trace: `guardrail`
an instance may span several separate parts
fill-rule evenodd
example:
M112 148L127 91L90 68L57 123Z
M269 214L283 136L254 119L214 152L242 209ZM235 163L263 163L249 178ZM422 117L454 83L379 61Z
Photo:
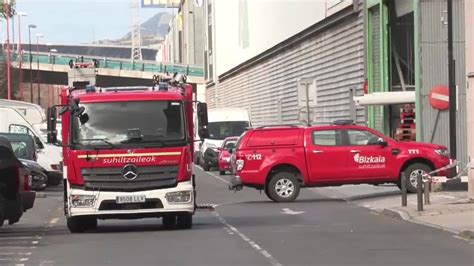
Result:
M432 176L435 174L462 165L460 162L454 162L444 167L440 168L428 173L417 174L417 211L423 211L423 205L430 205L430 193L432 189L432 184L437 183L446 182L447 178L446 177ZM402 171L401 178L401 193L402 197L401 202L402 207L407 207L407 196L406 177L406 173ZM454 180L461 179L468 169L474 162L469 162L460 170L456 176L449 179Z
M93 59L97 61L97 68L138 71L157 73L174 73L176 72L185 74L189 76L203 77L204 73L202 68L191 66L172 64L166 64L150 61L135 61L115 59L111 59L87 56L80 56L80 57L69 55L64 55L32 54L32 62L35 63L47 64L58 65L68 65L71 60L75 62L88 62L93 63ZM29 54L24 53L22 57L22 62L30 62ZM18 61L18 54L11 54L11 61ZM0 60L5 61L6 57L4 54L0 56Z

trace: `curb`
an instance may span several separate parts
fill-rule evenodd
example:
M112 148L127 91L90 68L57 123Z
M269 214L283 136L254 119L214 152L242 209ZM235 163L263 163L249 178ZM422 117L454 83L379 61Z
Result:
M418 221L412 218L409 213L399 210L395 210L385 208L378 212L380 213L380 214L390 218L403 220L406 221L417 224L427 226L448 232L455 234L457 237L462 238L466 240L473 240L474 238L474 231L472 230L458 230L450 228L429 223L423 222Z
M366 199L376 198L380 197L384 197L400 195L402 193L399 191L390 191L386 192L379 192L367 194L351 196L349 197L345 197L344 200L349 201L361 200Z

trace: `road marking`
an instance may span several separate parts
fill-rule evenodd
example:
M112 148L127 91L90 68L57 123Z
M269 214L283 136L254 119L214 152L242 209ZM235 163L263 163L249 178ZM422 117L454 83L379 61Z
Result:
M50 222L50 224L56 224L59 220L59 218L53 218Z
M28 258L21 258L19 261L22 262L27 261L30 259Z
M35 245L39 243L39 241L32 241L31 244Z
M296 215L305 213L305 211L294 211L288 208L282 208L283 212L280 213L291 215Z
M20 252L17 253L13 252L8 252L6 253L0 253L0 256L10 256L14 255L23 256L29 256L33 253L29 252L24 253Z
M213 212L213 215L226 227L231 231L236 234L249 245L255 250L265 257L269 262L272 266L282 266L282 264L277 261L270 253L261 247L255 242L242 233L236 228L228 223L227 222L227 221L216 212Z
M41 236L18 236L16 237L0 237L0 240L6 240L11 239L15 240L20 239L41 239Z
M230 182L226 180L219 176L218 176L211 172L207 172L203 170L200 166L194 166L196 167L203 171L205 173L217 179L218 180L227 184L230 184Z

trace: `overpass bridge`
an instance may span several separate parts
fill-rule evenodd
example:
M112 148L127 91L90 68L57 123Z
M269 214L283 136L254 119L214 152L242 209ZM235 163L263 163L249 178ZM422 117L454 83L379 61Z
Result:
M32 53L32 60L31 69L33 76L32 82L36 84L39 73L40 84L49 84L68 85L68 79L67 74L70 67L70 61L76 62L93 63L96 59L96 72L97 76L96 83L97 86L116 86L119 84L124 86L147 85L151 85L153 75L168 73L172 74L176 72L187 75L189 83L204 84L204 73L202 67L181 65L177 64L164 64L154 61L150 61L142 60L133 62L129 59L105 58L52 53L43 53ZM24 53L22 57L22 63L21 68L23 72L22 78L23 82L30 82L29 70L30 72L29 54ZM11 64L13 68L19 69L20 67L18 55L13 55ZM6 60L6 55L1 55L0 60Z

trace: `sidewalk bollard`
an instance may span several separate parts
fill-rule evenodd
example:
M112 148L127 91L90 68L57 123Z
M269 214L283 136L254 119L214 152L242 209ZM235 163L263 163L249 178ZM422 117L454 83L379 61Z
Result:
M429 205L430 203L430 194L429 196L430 190L430 179L428 179L424 182L424 200L426 205Z
M407 173L403 172L401 174L401 184L402 202L402 207L406 207L407 205L407 195L406 178L406 174Z
M423 211L423 183L421 174L418 173L417 176L417 210L419 211Z

